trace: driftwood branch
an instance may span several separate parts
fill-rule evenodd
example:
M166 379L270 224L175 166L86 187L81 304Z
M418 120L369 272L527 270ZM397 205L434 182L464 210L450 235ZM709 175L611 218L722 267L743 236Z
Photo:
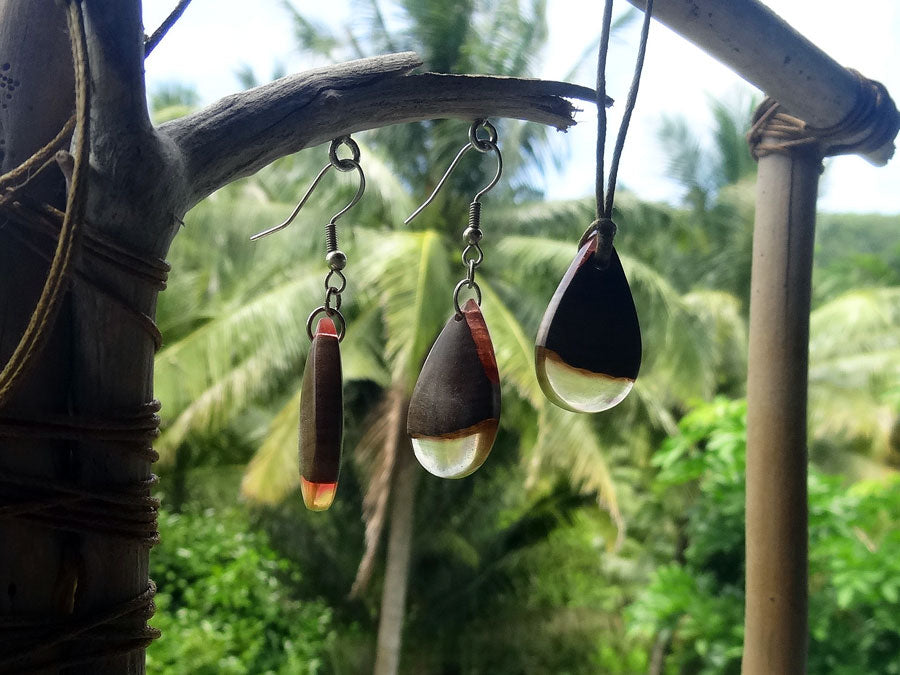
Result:
M301 73L226 98L198 112L161 126L160 132L173 140L183 155L188 183L189 207L228 182L253 173L278 158L350 133L394 124L441 118L509 117L551 125L563 131L574 124L575 107L567 98L595 102L595 92L588 88L561 82L473 75L409 74L422 63L414 53L410 52L359 60Z
M128 242L129 248L135 252L159 257L164 256L175 230L176 209L184 199L185 183L181 175L181 157L167 137L157 132L149 118L144 80L143 43L144 37L139 3L119 0L92 0L84 5L89 60L91 68L91 148L92 182L104 187L89 190L88 220L100 233Z
M118 138L123 130L134 136L145 136L152 133L147 107L144 83L142 51L138 48L143 38L142 22L139 3L125 2L118 0L93 0L84 6L89 58L92 74L91 90L92 106L92 120L97 128L93 136L100 138L105 134L117 133Z

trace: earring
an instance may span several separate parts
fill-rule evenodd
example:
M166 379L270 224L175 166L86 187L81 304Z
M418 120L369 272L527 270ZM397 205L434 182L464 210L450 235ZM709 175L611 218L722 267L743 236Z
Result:
M482 153L495 152L498 163L496 174L490 183L476 194L469 207L469 221L463 235L465 247L461 257L468 274L456 286L453 293L454 313L443 328L426 359L410 399L407 428L417 460L430 473L443 478L461 478L476 471L488 456L497 433L500 414L500 390L498 369L490 336L480 309L481 292L474 275L484 256L480 244L483 234L480 225L481 197L496 185L502 173L502 157L498 147L496 129L486 120L477 120L469 128L469 141L458 153L430 196L404 223L409 223L431 202L465 153L472 148ZM471 289L475 295L460 306L460 294L463 288ZM487 132L487 139L476 136L479 128Z
M630 119L635 106L647 43L653 0L647 0L635 69L611 159L607 190L604 195L604 156L607 126L606 113L606 65L611 27L612 0L606 0L598 55L597 94L598 130L597 136L596 197L596 218L582 235L578 252L555 292L539 327L535 351L536 371L541 388L550 401L563 408L577 412L598 412L615 406L631 391L640 368L642 351L640 327L630 288L613 244L616 228L612 218L618 168Z
M365 176L359 163L360 153L358 145L348 135L332 141L329 152L330 161L318 174L292 213L283 223L252 236L250 240L256 240L286 227L292 222L325 174L332 168L342 172L356 171L359 176L359 187L353 199L326 224L326 262L329 268L324 284L326 291L324 303L312 311L307 319L306 330L311 342L302 379L299 427L299 466L302 497L307 508L316 511L327 510L333 502L339 477L343 427L342 376L339 344L344 336L346 325L341 310L341 293L346 289L346 279L343 273L347 260L337 244L336 221L360 200L365 190ZM339 159L336 153L342 144L351 150L351 158ZM313 332L313 322L318 317L318 321Z
M541 388L550 401L567 410L578 412L598 412L615 406L629 393L638 374L641 360L641 335L636 311L628 283L612 242L615 225L610 219L604 219L592 224L581 238L578 251L552 298L539 327L535 351L536 372Z

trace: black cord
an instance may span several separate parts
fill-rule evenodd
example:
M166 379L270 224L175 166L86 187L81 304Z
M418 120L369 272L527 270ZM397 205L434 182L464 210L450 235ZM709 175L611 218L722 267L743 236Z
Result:
M611 221L619 165L627 132L635 105L647 46L650 20L652 15L653 0L646 0L646 5L634 73L626 101L611 160L606 193L604 197L604 160L607 126L606 103L606 64L610 35L613 0L606 0L598 56L597 81L597 106L598 122L595 189L596 201L596 219L582 237L581 244L596 231L599 235L600 241L595 255L602 266L607 265L612 248L612 242L617 226Z
M190 4L191 0L180 0L174 9L156 30L153 34L146 39L144 45L144 59L148 56L161 41L168 31L178 20Z
M611 21L613 0L607 0L605 5L598 56L596 94L596 99L598 123L597 128L596 164L595 194L596 198L596 216L598 220L603 216L604 194L604 166L605 144L607 125L606 100L606 64L611 27Z
M629 91L611 160L606 199L603 215L607 218L611 218L619 163L630 121L636 102L647 45L650 21L652 13L653 0L646 0L646 5L635 69ZM612 4L612 0L608 0L608 4Z

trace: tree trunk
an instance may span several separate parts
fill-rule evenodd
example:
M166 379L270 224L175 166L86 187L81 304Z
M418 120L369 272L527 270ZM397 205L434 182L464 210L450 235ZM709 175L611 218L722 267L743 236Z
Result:
M16 420L35 419L34 437L51 436L47 441L3 438L0 455L3 470L51 487L29 498L57 497L66 489L102 496L127 489L139 499L149 499L150 455L146 442L110 441L111 435L83 432L88 420L112 423L142 412L152 397L153 338L135 314L153 317L157 291L120 266L77 249L68 294L53 323L51 337L22 384L0 412L8 430ZM69 507L29 512L15 519L0 519L0 614L23 623L32 639L4 645L3 658L20 649L10 673L29 667L57 673L62 664L77 662L90 673L144 673L143 645L149 638L146 622L149 542L153 536L110 533L116 514L105 509L75 524ZM91 161L85 235L101 236L141 258L163 257L173 232L172 216L151 204L159 187L149 175L168 163L154 145L142 83L140 4L95 0L84 3L91 95ZM65 4L47 0L8 0L0 10L0 63L15 90L2 112L2 144L15 150L4 157L4 170L15 166L55 135L72 113L73 74ZM48 268L31 250L54 251L40 232L5 221L0 257L4 282L0 296L0 362L6 364L29 319ZM52 167L22 193L33 202L60 205L66 186L62 172ZM78 433L46 432L49 417L80 427ZM52 621L51 640L33 628L46 620ZM72 280L89 273L94 287ZM101 44L99 34L116 35ZM163 210L172 202L159 200ZM137 612L128 609L138 599Z
M374 671L374 675L397 675L400 661L411 548L414 526L414 511L416 488L422 471L412 457L411 449L407 441L397 454L398 467L393 491L389 537L386 554L386 566L381 606Z

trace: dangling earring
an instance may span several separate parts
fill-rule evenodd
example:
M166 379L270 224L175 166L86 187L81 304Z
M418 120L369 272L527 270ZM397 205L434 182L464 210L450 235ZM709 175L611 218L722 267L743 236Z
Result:
M607 195L603 190L603 163L606 129L605 63L609 40L612 0L607 0L599 53L597 94L598 124L596 191L597 216L582 236L577 254L564 276L552 298L539 327L535 351L536 371L541 388L550 401L563 408L577 412L598 412L615 406L631 391L640 368L642 347L640 328L631 292L620 261L613 244L616 226L611 219L618 166L627 129L636 99L652 10L652 0L647 1L636 68L611 162Z
M468 225L463 234L465 245L462 260L467 269L467 276L457 284L453 292L454 313L443 328L426 359L410 400L407 429L418 461L429 472L442 478L461 478L477 470L488 456L497 433L500 414L500 395L499 376L491 339L480 309L481 291L475 279L475 271L484 258L480 243L483 233L480 227L481 197L497 184L502 172L502 157L498 148L496 130L488 121L478 120L470 126L468 143L460 150L430 196L405 222L409 222L431 202L465 153L472 148L482 153L494 151L498 161L497 172L491 182L476 194L470 205ZM464 287L473 290L476 299L469 299L461 307L459 295ZM477 138L478 129L484 129L488 135L486 139Z
M311 342L302 379L301 409L299 423L299 463L302 497L307 508L316 511L327 510L333 502L339 477L343 427L342 376L339 344L345 334L345 320L340 311L342 293L347 286L343 272L347 258L337 245L336 221L360 200L365 190L365 176L359 163L360 153L358 145L348 135L332 141L329 152L330 161L318 174L292 213L283 223L252 236L253 241L287 227L295 218L322 178L332 167L342 172L356 171L359 175L359 187L353 199L326 224L326 259L329 269L324 283L326 291L324 304L313 310L307 320L306 329ZM336 153L342 144L351 150L351 158L339 159ZM313 332L313 321L321 315L315 327Z

